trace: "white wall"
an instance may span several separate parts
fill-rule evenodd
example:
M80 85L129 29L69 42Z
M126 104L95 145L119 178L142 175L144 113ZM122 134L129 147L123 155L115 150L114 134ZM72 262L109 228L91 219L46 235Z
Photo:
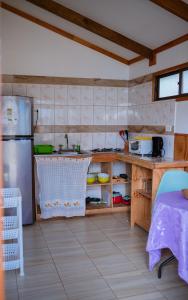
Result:
M3 57L2 72L8 74L17 74L38 75L55 76L76 77L91 78L122 79L131 79L179 64L184 63L188 61L188 42L181 44L166 51L162 52L157 55L157 65L150 67L147 59L129 66L122 64L95 51L56 34L33 23L2 9L2 45Z
M180 102L176 102L176 106L175 121L175 130L174 128L175 133L179 133L188 134L188 101L184 101Z
M93 50L72 41L39 26L9 12L2 10L2 45L3 56L2 69L2 73L7 74L18 74L73 77L92 78L120 79L128 79L129 73L129 67L121 63L115 61Z
M188 62L188 42L185 42L172 48L157 54L157 64L153 66L149 67L149 63L146 59L130 66L129 74L129 78L131 79L139 77L143 75L148 74L177 65Z

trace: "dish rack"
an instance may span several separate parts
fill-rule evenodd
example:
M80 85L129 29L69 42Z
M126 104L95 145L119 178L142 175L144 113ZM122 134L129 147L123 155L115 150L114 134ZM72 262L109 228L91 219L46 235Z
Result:
M0 196L2 199L2 206L1 206L4 210L4 216L0 218L1 219L1 223L3 227L3 231L0 233L0 237L3 242L2 246L3 260L3 266L4 270L20 269L20 275L23 276L24 274L23 246L23 241L22 218L22 199L20 191L18 188L4 188L0 190Z

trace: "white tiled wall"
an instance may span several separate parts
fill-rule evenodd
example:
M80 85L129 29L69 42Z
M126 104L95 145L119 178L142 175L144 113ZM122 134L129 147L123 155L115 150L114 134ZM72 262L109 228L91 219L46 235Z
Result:
M175 110L175 100L169 100L154 102L152 102L152 85L151 81L146 83L140 84L129 88L128 93L129 104L128 115L128 121L127 121L129 125L143 125L170 126L170 127L174 126ZM163 137L165 153L165 157L173 157L174 146L174 136L170 135L160 135ZM139 135L132 133L132 136Z
M128 124L131 125L157 125L155 126L166 125L173 126L174 124L175 108L175 101L173 100L166 100L164 101L160 101L151 103L135 105L129 106L128 113Z
M175 114L175 100L169 100L157 102L152 102L152 83L148 82L127 88L105 87L76 86L64 85L49 85L27 84L3 84L3 95L17 95L33 97L34 107L34 123L36 120L36 111L38 108L39 114L38 125L130 125L154 125L158 126L163 125L173 126ZM114 147L123 148L123 142L118 133L110 132L100 133L72 133L68 134L69 138L69 146L76 144L80 144L82 149L87 149L109 147ZM64 137L66 132L52 134L35 134L35 143L48 143L53 144L57 148L59 144L67 145ZM164 142L166 149L166 156L173 156L173 138L167 134L164 138Z
M129 87L128 92L129 104L133 105L137 105L151 103L152 97L152 82L148 82L146 83L141 84L131 87Z
M152 102L152 85L151 81L146 83L140 84L129 88L128 93L129 104L128 117L128 125L167 125L174 126L175 108L175 100L169 100L154 102Z
M38 125L127 125L128 107L128 88L104 87L77 86L63 85L49 85L27 84L3 84L3 95L17 95L34 97L34 121L35 123L38 109L39 113ZM107 147L118 147L123 148L123 142L117 133L105 132L107 133L72 133L68 134L69 138L69 145L80 144L82 149L87 149ZM35 143L49 143L58 147L59 144L65 144L64 133L57 133L53 134L35 134Z

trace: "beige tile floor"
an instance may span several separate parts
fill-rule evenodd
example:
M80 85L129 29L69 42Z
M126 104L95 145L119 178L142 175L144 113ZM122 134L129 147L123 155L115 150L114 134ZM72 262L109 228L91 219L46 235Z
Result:
M24 245L25 267L25 276L21 278L18 272L10 271L6 273L6 300L56 300L112 300L117 299L126 300L160 300L164 299L175 300L188 300L188 286L177 276L177 264L173 263L165 268L161 280L157 279L156 270L151 273L148 270L148 257L145 250L147 235L143 230L137 227L131 230L129 223L129 216L126 214L115 214L111 215L95 216L47 221L39 223L24 228Z

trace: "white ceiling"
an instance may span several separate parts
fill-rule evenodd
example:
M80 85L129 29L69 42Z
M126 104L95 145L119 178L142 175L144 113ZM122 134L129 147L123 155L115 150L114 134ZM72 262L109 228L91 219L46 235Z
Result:
M148 0L73 0L55 0L58 2L92 19L141 43L151 48L155 48L188 32L188 25L186 21L174 15L153 3Z
M147 0L56 0L56 1L112 29L119 32L124 35L153 49L162 45L187 33L188 31L188 23ZM4 2L8 3L31 14L82 38L87 40L119 55L128 59L138 56L135 53L113 43L63 19L35 6L24 0L4 0Z

